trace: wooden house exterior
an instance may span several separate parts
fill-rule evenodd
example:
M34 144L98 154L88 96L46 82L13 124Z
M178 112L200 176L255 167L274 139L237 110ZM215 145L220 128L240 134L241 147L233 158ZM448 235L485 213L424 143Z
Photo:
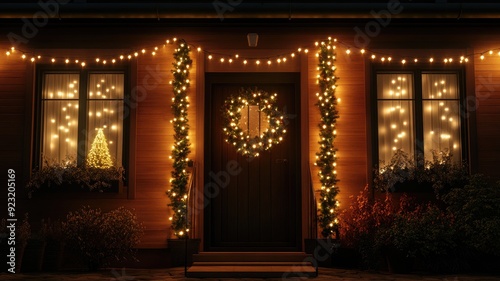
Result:
M0 96L0 170L14 169L16 173L16 213L29 212L33 220L44 218L60 218L84 205L110 210L122 206L133 209L146 228L138 248L163 257L168 256L168 238L174 238L169 219L172 214L166 194L172 169L171 151L174 144L171 82L176 40L184 39L191 47L191 57L188 118L194 188L192 232L190 237L201 239L200 251L304 251L304 239L317 237L314 219L315 206L312 195L320 186L318 171L314 164L318 149L320 115L316 103L318 64L316 43L336 37L336 92L339 115L336 128L337 170L340 207L349 206L355 195L371 182L373 169L379 162L380 150L378 106L384 102L377 94L377 75L410 75L418 85L426 74L452 75L456 85L456 111L444 118L456 118L456 156L469 163L471 172L483 173L500 181L500 45L498 24L499 4L464 4L461 9L453 2L380 2L342 9L341 5L314 4L297 6L235 3L222 13L212 3L200 4L184 13L178 8L151 3L102 6L93 13L85 7L99 7L98 3L49 1L53 6L6 4L5 12L0 12ZM123 75L121 103L125 109L116 121L121 130L117 137L121 144L116 150L125 169L126 181L118 192L74 194L63 193L27 195L24 189L32 170L41 165L43 123L42 108L46 99L42 83L48 74L65 74L90 84L91 75ZM284 141L253 161L238 155L233 147L223 141L220 107L226 97L240 88L254 86L278 93L278 100L288 116L289 128ZM87 128L78 128L75 136L87 130L90 136L77 146L87 155L93 134L88 117L92 101L89 96L87 112L80 113L79 121L86 120ZM207 197L207 189L215 183L220 187L219 196ZM257 47L249 47L247 36L250 32L258 34ZM421 98L419 105L426 103L421 86L415 86L414 95ZM419 109L411 114L417 131L419 116ZM424 138L425 132L415 132L413 139ZM82 87L79 95L86 95L91 89ZM243 174L232 175L238 168L243 168ZM237 181L238 192L229 188Z

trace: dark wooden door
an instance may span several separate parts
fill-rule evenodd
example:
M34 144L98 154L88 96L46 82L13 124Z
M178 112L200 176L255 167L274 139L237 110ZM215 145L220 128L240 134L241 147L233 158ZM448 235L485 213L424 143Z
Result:
M213 75L207 77L207 112L206 127L205 198L206 202L205 215L205 250L210 251L296 251L301 249L300 212L300 132L298 92L298 75L288 74L246 74ZM282 142L274 146L268 151L261 152L259 157L251 158L240 155L232 144L226 143L223 131L223 119L221 111L224 101L231 95L237 94L242 87L256 87L269 93L278 93L277 105L286 116L287 131Z

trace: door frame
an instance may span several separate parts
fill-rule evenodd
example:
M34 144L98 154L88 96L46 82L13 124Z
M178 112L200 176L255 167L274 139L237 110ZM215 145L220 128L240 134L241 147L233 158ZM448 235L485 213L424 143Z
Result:
M203 174L203 183L207 181L206 174L206 162L211 156L211 149L207 145L212 133L212 128L210 128L210 117L212 110L211 93L213 84L250 84L255 83L276 84L280 84L284 83L293 84L295 89L294 99L295 109L299 122L296 126L298 143L295 149L299 150L297 156L298 162L293 169L293 172L298 173L299 180L296 192L298 197L296 199L295 206L302 209L302 204L303 188L301 178L303 176L301 172L302 166L302 156L300 152L302 144L302 140L301 136L303 135L301 123L302 119L301 109L301 80L300 73L294 72L274 72L270 73L252 72L234 72L230 73L205 73L204 111L203 115L204 119L204 140L203 145L204 149L204 168L199 172ZM297 239L296 244L298 250L302 249L303 233L302 216L302 212L298 211L296 219L297 227L296 231ZM209 230L205 226L201 233L203 242L208 242ZM205 208L202 211L204 215L203 224L209 225L211 217L205 216L206 212ZM204 244L202 249L211 251L209 243L202 243ZM207 207L209 198L204 195L204 202L203 206Z
M207 74L214 73L219 73L226 74L234 72L244 72L248 73L259 72L291 72L300 73L300 147L301 201L302 249L304 250L304 240L308 238L317 238L317 234L314 230L316 227L316 222L310 212L311 208L316 208L311 201L311 164L310 159L314 156L314 152L311 152L310 143L310 128L309 119L310 111L309 106L311 97L308 93L315 90L310 86L314 84L315 78L310 75L309 68L315 68L316 64L316 60L314 56L311 57L306 54L302 53L298 56L295 63L282 66L273 65L264 69L260 69L243 65L238 66L234 65L229 69L223 70L216 64L212 64L208 62L208 58L204 52L198 52L195 59L195 71L196 75L195 100L196 122L195 120L196 132L194 140L195 147L193 147L196 173L195 178L195 187L197 195L194 202L195 214L191 223L191 237L200 239L200 249L204 249L204 193L204 166L205 154L204 150L205 136L205 99L206 92L205 79Z

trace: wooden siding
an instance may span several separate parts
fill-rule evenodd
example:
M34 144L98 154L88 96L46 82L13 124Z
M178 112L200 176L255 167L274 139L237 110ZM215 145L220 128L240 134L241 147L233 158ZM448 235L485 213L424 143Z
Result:
M168 45L159 50L155 56L143 56L139 58L138 63L137 87L142 87L147 90L137 104L136 173L136 189L134 203L138 208L138 218L146 224L145 240L148 247L166 247L166 238L172 238L168 219L171 211L168 207L169 200L165 193L170 187L169 181L172 168L172 161L170 157L174 140L173 133L173 127L170 121L173 117L171 110L172 98L172 87L169 82L173 79L171 72L173 61L174 45ZM190 106L188 112L190 124L190 140L196 140L196 78L196 49L190 54L194 62L190 69L190 85L189 96ZM192 142L190 159L196 159L196 143Z
M167 238L171 238L170 228L168 220L170 210L167 206L168 198L165 193L169 188L170 173L173 164L169 158L173 141L173 130L170 120L172 116L171 109L172 87L169 83L172 78L171 69L172 69L174 46L168 45L158 51L156 56L142 55L132 63L137 72L130 76L136 79L130 92L137 95L130 106L136 109L135 123L136 131L135 151L136 156L135 169L135 185L133 193L124 192L118 195L106 194L84 194L80 196L58 194L54 196L36 195L32 199L18 198L18 216L25 212L30 213L31 221L36 227L41 218L63 219L68 212L77 210L86 205L106 211L123 206L136 212L139 221L144 223L145 233L138 248L166 248ZM23 157L30 157L31 150L23 144L28 137L24 136L25 107L29 104L25 96L27 92L31 100L35 94L32 89L26 89L26 81L32 79L27 76L26 67L31 64L16 59L12 61L0 60L0 77L6 82L0 84L1 116L0 125L4 132L2 136L11 136L13 141L2 143L2 170L13 167L21 172L23 165ZM190 95L190 108L188 113L190 118L190 139L196 139L196 97ZM194 93L196 89L195 76L196 72L196 55L193 55L192 75L190 93ZM193 143L191 156L194 160L196 153L196 144ZM86 51L79 51L82 57L91 55ZM75 56L75 52L62 51L62 53ZM106 49L105 53L114 52Z
M335 76L338 77L335 95L341 100L338 104L339 116L336 129L337 133L334 144L338 151L337 172L338 184L340 191L338 198L342 207L351 205L351 195L357 195L367 183L367 142L365 122L366 118L365 81L365 63L363 58L359 55L346 56L344 48L337 48L337 55ZM320 90L316 81L318 61L313 51L308 57L308 72L309 120L309 136L310 148L309 153L312 169L313 186L317 191L321 186L318 175L319 169L314 164L316 153L318 149L320 113L316 105L317 100L316 93Z
M6 179L6 173L7 169L14 169L16 174L18 190L22 190L21 188L25 172L24 165L30 152L25 150L25 133L26 111L29 106L29 102L26 98L27 85L30 78L26 76L30 69L31 65L14 57L4 57L0 61L0 131L3 135L0 139L0 153L1 157L0 166L2 173L1 179ZM2 197L6 195L3 191Z
M483 173L489 176L494 180L500 180L500 171L499 167L500 151L500 79L500 57L487 55L486 60L481 60L478 55L474 58L475 66L475 102L469 103L469 110L475 112L476 120L477 144L478 172Z
M122 206L135 209L139 219L144 222L146 229L140 248L163 248L167 246L166 239L171 237L168 219L170 210L167 206L168 199L165 193L168 189L172 163L169 157L173 140L173 131L170 123L172 90L170 85L174 46L168 45L157 52L156 56L140 55L132 71L134 89L147 89L140 96L136 110L135 177L134 198L103 198L96 195L85 198L48 198L19 199L19 214L27 210L35 218L49 217L61 218L85 204L101 208L105 211ZM369 94L366 69L371 62L357 53L346 57L344 47L339 46L336 64L338 77L336 94L341 100L338 106L340 117L338 121L335 145L338 149L338 173L341 207L348 207L351 202L349 196L358 194L368 181L371 169L369 145L372 136L366 131L369 120L367 98ZM261 66L236 64L229 66L216 61L200 61L205 58L193 49L192 57L189 119L192 144L191 159L197 159L198 173L202 171L199 166L203 160L203 136L204 88L203 81L205 72L302 72L302 93L307 99L307 125L308 131L303 131L309 142L305 166L313 166L317 150L319 113L315 105L317 99L315 95L319 90L316 80L317 70L317 60L312 47L308 56L280 65L273 63L271 67L262 62ZM29 166L31 151L31 137L27 132L31 132L30 107L34 94L32 87L34 81L31 63L2 55L0 62L0 129L2 133L0 140L0 168L4 171L9 168L17 169L20 186L22 180L28 177L21 172ZM477 170L500 180L499 160L500 156L500 79L500 57L495 56L482 61L476 56L473 62L472 72L475 92L466 94L476 97L476 106L471 113L477 121L470 124L469 133L477 138L477 145L470 149L478 158ZM248 54L261 57L289 50L304 43L309 44L315 39L325 38L329 31L317 31L311 34L306 30L281 33L275 30L276 40L270 45ZM188 32L193 40L222 48L221 53L230 53L230 48L242 50L246 43L232 43L232 29L219 36L216 28L207 33L192 28ZM434 40L429 39L418 44L425 49L416 50L406 49L402 50L378 49L381 53L424 55L431 53L438 58L444 54L455 57L471 50L432 49ZM498 40L489 36L467 39L467 47L482 50L498 47ZM82 50L52 50L54 54L89 57L96 55L116 54L117 50ZM406 29L389 41L382 41L386 37L372 38L379 48L390 47L405 39ZM318 169L312 168L313 186L319 188ZM198 220L198 237L202 237L203 211ZM164 39L160 31L155 34L149 34L147 38ZM112 37L125 42L129 38L122 33ZM198 174L199 192L203 187L203 176ZM344 29L342 34L347 37L353 29ZM197 62L202 62L203 68L197 68ZM484 46L478 44L479 40L484 41ZM263 39L259 47L267 43ZM286 42L286 46L280 46L280 42ZM51 49L43 52L50 55ZM178 30L179 35L185 30Z

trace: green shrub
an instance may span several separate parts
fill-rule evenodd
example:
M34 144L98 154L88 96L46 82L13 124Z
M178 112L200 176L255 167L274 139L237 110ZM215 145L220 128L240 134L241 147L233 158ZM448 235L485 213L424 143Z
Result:
M355 248L359 253L361 257L361 267L371 269L377 269L381 266L380 262L381 256L381 248L382 244L379 238L379 234L381 230L389 228L393 222L395 209L392 202L392 197L387 193L385 199L371 199L368 184L365 187L356 198L354 203L349 208L342 211L339 216L340 228L339 227L341 244L346 247Z
M403 193L400 199L399 207L392 205L391 196L399 196L386 191L386 200L374 199L367 187L357 198L352 206L342 212L340 219L341 243L359 250L365 266L377 268L385 249L390 249L386 252L396 251L403 257L413 258L421 268L429 271L445 273L474 270L479 271L494 271L500 263L500 182L495 185L490 183L485 176L479 174L468 176L463 166L452 165L449 158L435 159L423 169L419 170L407 163L405 154L399 154L396 162L404 164L387 167L382 178L378 178L378 183L384 182L385 186L395 185L400 181L414 180L430 182L434 188L436 197L425 203L410 200L407 194Z
M454 189L444 196L444 200L447 205L447 210L455 217L455 226L457 231L460 235L461 242L468 248L477 252L500 256L500 182L495 185L489 184L486 178L481 175L475 175L470 178L470 183L463 188L459 189Z
M29 222L29 214L25 212L23 219L19 221L21 222L16 224L15 232L16 236L16 244L19 248L25 246L32 235L31 230L31 226ZM0 221L0 243L4 243L3 239L9 240L10 235L10 230L6 228L8 224L7 219L3 218ZM7 241L4 242L7 244Z
M397 253L402 257L420 260L425 268L434 271L457 271L449 268L456 267L457 262L449 260L454 254L457 246L455 236L455 230L453 226L453 217L445 210L439 208L435 205L418 203L404 193L399 200L399 204L395 204L392 199L394 195L387 192L385 198L371 199L369 189L367 186L358 196L354 203L340 214L340 224L341 242L344 246L356 248L361 257L361 264L364 268L381 269L384 255L388 253ZM450 265L439 265L441 258L450 261Z
M69 246L76 250L87 265L89 270L95 270L107 265L111 260L120 261L125 260L130 257L134 258L134 248L140 241L140 237L143 231L142 225L133 213L123 207L104 213L99 209L93 209L87 206L75 212L71 212L67 215L67 219L63 223L63 227Z
M425 205L412 203L407 196L403 196L400 201L400 206L394 215L394 219L391 225L381 233L381 237L385 244L389 246L393 246L406 255L404 256L424 259L428 258L432 255L444 255L448 253L448 250L455 247L453 236L454 236L451 220L447 213L441 210L434 205L430 204Z

